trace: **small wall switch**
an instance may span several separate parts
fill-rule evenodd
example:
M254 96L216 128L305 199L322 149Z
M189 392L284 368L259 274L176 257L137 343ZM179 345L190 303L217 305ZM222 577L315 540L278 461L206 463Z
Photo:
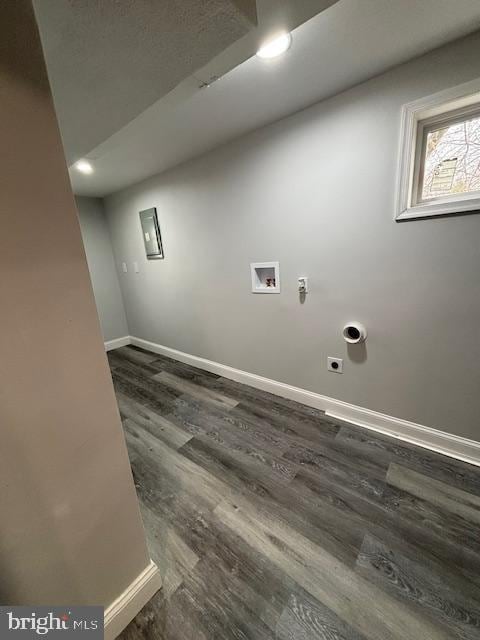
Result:
M139 266L138 262L133 262L133 265L135 273L139 273L140 269L139 271Z
M126 262L122 262L122 271L125 273L129 272L128 271L127 263Z
M343 372L343 359L332 357L328 357L327 364L328 371L337 373L342 374Z

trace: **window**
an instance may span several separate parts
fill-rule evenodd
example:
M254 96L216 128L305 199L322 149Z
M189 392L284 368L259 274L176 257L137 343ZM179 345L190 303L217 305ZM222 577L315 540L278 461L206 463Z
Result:
M480 211L480 81L475 81L405 106L403 112L403 118L397 211L397 220L476 211Z

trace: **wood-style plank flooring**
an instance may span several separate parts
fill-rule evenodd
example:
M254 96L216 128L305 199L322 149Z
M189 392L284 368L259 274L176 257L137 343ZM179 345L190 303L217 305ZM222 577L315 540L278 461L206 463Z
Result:
M164 587L122 633L121 639L214 640L428 640L480 640L480 469L396 440L329 419L321 412L137 348L123 347L108 354L151 555L162 571Z

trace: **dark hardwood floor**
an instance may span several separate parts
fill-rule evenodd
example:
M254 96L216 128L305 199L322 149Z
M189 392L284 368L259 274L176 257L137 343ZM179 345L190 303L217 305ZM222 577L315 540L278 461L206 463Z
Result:
M396 440L331 420L318 411L133 347L124 347L108 354L151 555L162 571L164 587L122 633L121 639L203 640L262 639L297 640L480 640L480 469Z

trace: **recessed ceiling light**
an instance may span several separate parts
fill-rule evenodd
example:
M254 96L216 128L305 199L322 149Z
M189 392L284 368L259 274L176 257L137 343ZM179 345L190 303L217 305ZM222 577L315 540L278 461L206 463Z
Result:
M75 168L79 171L84 174L89 174L93 173L93 168L91 164L86 160L80 160L74 164Z
M287 51L291 45L292 37L290 33L285 33L268 42L257 51L257 56L265 59L277 57Z

